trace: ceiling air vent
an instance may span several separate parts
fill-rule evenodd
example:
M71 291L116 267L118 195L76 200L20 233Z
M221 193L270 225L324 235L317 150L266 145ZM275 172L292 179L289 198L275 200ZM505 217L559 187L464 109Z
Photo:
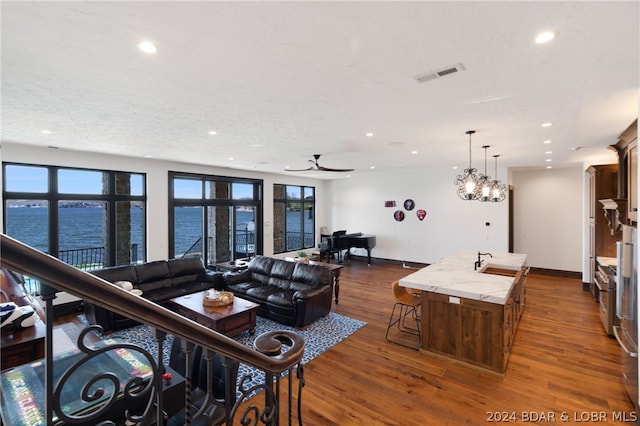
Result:
M439 78L459 72L465 70L463 63L459 63L442 69L432 71L416 76L415 78L418 83L422 83Z

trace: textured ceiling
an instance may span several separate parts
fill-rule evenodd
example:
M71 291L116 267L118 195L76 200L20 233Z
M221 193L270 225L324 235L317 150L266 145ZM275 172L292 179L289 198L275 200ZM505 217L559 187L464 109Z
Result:
M638 115L639 64L639 2L109 2L2 2L2 141L162 159L284 174L284 167L305 168L313 154L322 154L320 165L356 169L354 174L468 165L467 129L478 130L473 139L474 166L483 169L483 145L489 145L490 172L493 154L500 154L500 167L561 167L612 155L606 148ZM461 62L466 70L421 84L414 77ZM547 45L536 45L532 38L545 28L559 32L557 38ZM156 55L142 54L135 45L145 38L159 46ZM314 177L337 178L341 173L310 174ZM555 124L549 128L540 127L546 120Z

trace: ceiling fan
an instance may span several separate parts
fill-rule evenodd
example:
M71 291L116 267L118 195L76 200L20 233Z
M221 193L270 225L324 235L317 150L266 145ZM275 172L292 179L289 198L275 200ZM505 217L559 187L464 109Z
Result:
M286 169L284 170L293 172L306 171L317 171L338 172L350 172L356 169L340 169L324 167L319 165L318 161L320 157L320 154L314 154L313 156L315 160L307 160L312 164L310 167L303 169Z

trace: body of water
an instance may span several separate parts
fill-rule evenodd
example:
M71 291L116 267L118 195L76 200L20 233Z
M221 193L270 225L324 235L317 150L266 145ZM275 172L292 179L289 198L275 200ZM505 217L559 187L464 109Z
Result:
M71 250L106 246L103 230L103 208L59 208L59 250ZM6 208L7 234L12 237L44 252L49 252L48 241L48 208L20 207ZM175 209L175 254L185 253L202 235L202 207L190 208L185 207ZM138 244L138 259L143 259L144 236L142 208L131 208L131 244ZM254 231L254 212L238 209L236 213L236 228L237 232ZM290 211L288 215L288 232L300 232L299 211ZM310 230L313 226L313 219L305 217L305 227Z
M106 246L103 230L103 208L60 208L58 212L59 218L59 250L71 250ZM16 207L6 209L7 234L43 252L49 252L48 239L48 208L38 208ZM142 250L144 246L142 219L142 208L131 208L131 244L138 244L138 258L142 259Z

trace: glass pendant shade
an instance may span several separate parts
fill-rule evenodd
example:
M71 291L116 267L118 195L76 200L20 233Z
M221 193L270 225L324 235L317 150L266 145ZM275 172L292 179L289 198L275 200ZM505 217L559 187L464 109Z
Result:
M469 167L464 170L463 174L457 176L453 183L457 186L457 195L464 200L477 200L477 195L478 181L477 170L472 167L471 156L471 135L475 133L475 130L470 130L465 133L469 135Z
M485 163L484 174L480 174L478 182L476 199L483 202L486 202L490 200L492 184L491 177L487 173L487 150L490 146L486 145L482 147L485 151Z
M494 155L495 163L495 173L496 179L492 181L491 189L490 202L500 202L505 200L507 193L507 188L506 184L502 184L497 178L497 159L500 155Z

